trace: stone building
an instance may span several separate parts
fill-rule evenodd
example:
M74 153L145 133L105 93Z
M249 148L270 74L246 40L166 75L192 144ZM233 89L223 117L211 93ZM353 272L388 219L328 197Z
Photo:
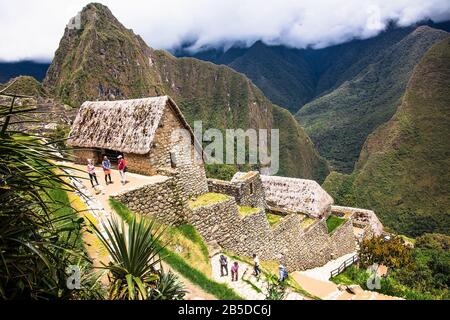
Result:
M246 206L263 208L282 213L300 213L313 218L320 218L327 217L331 212L332 198L316 181L304 179L274 176L261 175L255 171L248 172L237 172L230 181L225 181L214 179L208 179L209 192L223 193L235 198L237 204Z
M127 170L131 172L148 175L154 175L169 172L177 177L178 185L190 195L202 194L208 190L204 167L202 150L191 129L175 102L168 96L155 97L129 100L85 102L81 107L75 120L69 135L68 144L74 148L75 162L85 164L87 159L92 159L95 163L99 164L105 154L114 162L119 154L125 157L127 165Z

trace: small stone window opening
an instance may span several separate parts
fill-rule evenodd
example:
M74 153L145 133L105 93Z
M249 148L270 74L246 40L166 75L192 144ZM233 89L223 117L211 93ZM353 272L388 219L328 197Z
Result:
M253 183L250 183L250 194L253 194L254 192Z
M176 168L177 166L177 161L175 152L170 152L170 158L171 164L171 168Z

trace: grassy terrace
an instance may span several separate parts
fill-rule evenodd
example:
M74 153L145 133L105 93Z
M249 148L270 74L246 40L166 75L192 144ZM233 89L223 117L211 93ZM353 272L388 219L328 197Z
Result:
M271 213L267 213L266 216L268 221L271 227L272 226L273 226L280 222L283 217L280 215L275 214Z
M168 226L161 240L167 245L161 251L161 258L174 270L205 291L213 295L219 299L228 300L242 300L242 298L233 290L224 284L217 283L209 278L211 274L211 268L208 254L208 250L203 240L193 226L189 225L181 225L183 226L173 227ZM123 220L128 222L136 215L120 202L110 199L110 205ZM206 199L197 199L204 205L221 201L227 198L218 199L218 197L213 196L208 198L210 200L212 197L216 201L205 201Z
M238 206L239 212L240 217L243 218L249 215L259 212L262 209L256 208L245 206Z
M192 209L224 201L230 198L229 196L223 194L215 193L206 193L190 201L189 202L189 207Z
M326 221L327 226L328 230L328 233L332 233L332 232L346 221L346 219L338 217L334 215L330 215Z
M306 217L301 221L300 225L301 223L301 228L304 229L305 229L311 225L316 221L316 219L308 217Z

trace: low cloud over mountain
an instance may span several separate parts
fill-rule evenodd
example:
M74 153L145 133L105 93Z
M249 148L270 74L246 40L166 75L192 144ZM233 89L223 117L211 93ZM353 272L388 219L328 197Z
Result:
M189 42L191 50L214 47L226 47L236 43L249 45L260 39L267 44L280 44L300 48L309 46L320 48L358 38L368 38L376 35L384 29L391 20L402 26L410 25L425 19L431 19L437 22L450 19L450 2L446 0L432 0L428 1L414 0L349 0L345 1L327 0L306 1L286 0L269 1L247 0L214 1L200 0L193 1L173 0L131 1L105 0L101 2L109 7L124 24L130 26L155 48L173 49ZM2 43L8 44L0 47L0 60L10 61L28 59L49 61L53 56L63 31L61 27L70 19L77 10L89 2L84 0L62 1L40 0L42 1L18 0L0 2L0 29L9 31L2 34Z

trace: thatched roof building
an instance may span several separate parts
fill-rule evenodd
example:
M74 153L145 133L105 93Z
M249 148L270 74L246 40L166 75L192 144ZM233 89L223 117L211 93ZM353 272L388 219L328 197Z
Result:
M75 120L69 135L68 144L74 147L94 148L109 149L126 153L141 154L146 154L150 152L153 141L166 107L171 107L184 125L184 127L192 133L191 129L175 102L168 96L159 96L139 99L112 101L87 101L83 103Z
M86 163L86 159L93 159L96 164L100 163L104 155L108 157L114 162L119 154L125 157L128 171L148 175L153 175L174 170L178 172L178 179L183 188L190 194L200 194L207 191L207 183L203 163L203 155L201 144L196 140L193 132L175 102L169 96L160 96L147 98L115 101L88 101L83 103L73 124L72 129L69 135L68 144L74 148L75 161L79 163ZM178 134L180 129L187 130L189 141Z
M316 181L303 179L284 177L261 175L261 179L265 195L267 205L275 209L282 209L287 211L303 213L313 217L318 217L325 216L330 210L330 208L333 203L333 199Z

